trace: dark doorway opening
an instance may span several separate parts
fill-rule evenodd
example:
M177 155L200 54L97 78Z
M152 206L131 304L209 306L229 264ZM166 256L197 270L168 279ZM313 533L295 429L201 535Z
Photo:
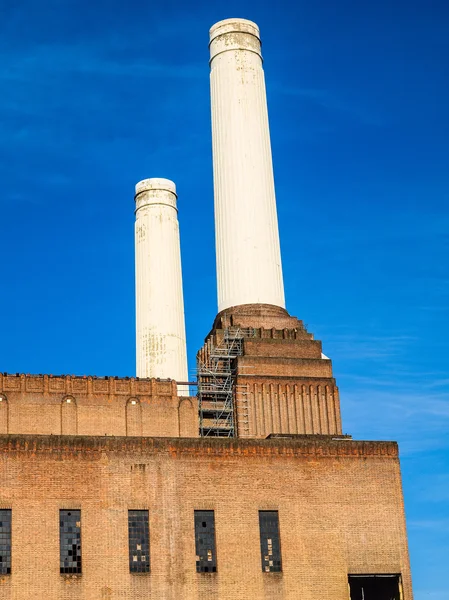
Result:
M351 600L400 600L400 575L391 575L377 574L375 575L349 575L348 578L350 590L350 596Z

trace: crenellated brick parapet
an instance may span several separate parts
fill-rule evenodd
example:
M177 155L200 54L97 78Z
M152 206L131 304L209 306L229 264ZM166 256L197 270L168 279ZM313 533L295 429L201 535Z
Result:
M89 395L94 394L166 396L177 396L176 382L171 380L145 379L130 377L123 378L115 377L106 377L65 375L31 374L18 373L16 374L0 373L0 392L12 391L17 392L53 393L58 394L62 392L69 394L76 393Z
M195 397L178 397L176 381L170 380L63 375L59 376L48 375L10 374L0 373L0 433L27 434L46 434L140 436L194 437L198 435L197 418L197 401Z

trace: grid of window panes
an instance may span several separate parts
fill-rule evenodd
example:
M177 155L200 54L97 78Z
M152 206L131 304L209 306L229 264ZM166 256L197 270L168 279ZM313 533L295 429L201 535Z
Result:
M11 573L11 519L12 511L9 509L0 509L0 575L7 575Z
M129 545L129 568L131 573L146 573L150 572L149 539L149 515L148 510L128 510L128 517Z
M197 572L217 572L217 567L215 537L215 530L214 511L201 511L197 510L194 514L195 534L196 560L196 568Z
M282 568L280 546L278 511L259 511L260 540L261 550L262 570L265 572L281 572Z
M81 574L81 510L60 510L60 574Z

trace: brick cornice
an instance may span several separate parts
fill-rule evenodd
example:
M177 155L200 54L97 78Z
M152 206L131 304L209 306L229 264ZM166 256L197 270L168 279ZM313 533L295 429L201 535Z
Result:
M0 453L5 454L13 453L44 454L58 456L68 454L86 458L90 456L93 460L105 452L116 453L132 453L139 456L165 453L173 456L206 458L210 456L256 457L260 456L309 457L346 457L350 458L369 457L398 458L398 447L396 442L388 441L358 441L321 436L302 436L298 438L283 438L259 440L251 439L218 439L126 437L11 435L0 435Z

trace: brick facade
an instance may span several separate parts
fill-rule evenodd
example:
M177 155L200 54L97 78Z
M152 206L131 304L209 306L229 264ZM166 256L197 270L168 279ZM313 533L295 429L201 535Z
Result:
M106 599L211 600L247 599L283 600L348 600L347 573L402 573L404 600L412 598L397 446L391 442L363 442L314 436L293 439L235 440L42 436L0 436L0 478L2 482L0 507L13 509L12 575L0 578L0 597L5 600L95 600ZM59 509L81 509L82 576L59 575ZM128 572L127 509L149 509L151 573L143 575ZM193 510L215 510L218 573L196 573ZM283 573L263 573L261 568L258 510L279 510Z
M121 436L198 437L197 413L197 397L178 397L176 383L170 380L123 378L112 377L108 378L13 374L0 374L0 434L29 434Z
M135 600L153 598L160 600L349 600L348 574L399 574L402 579L402 600L412 600L412 594L398 452L395 442L359 442L342 435L339 398L330 360L321 354L321 346L297 319L281 308L259 305L236 307L218 315L198 357L204 358L214 345L220 344L229 328L248 330L232 363L236 438L199 438L199 405L196 397L178 398L176 382L168 380L61 376L0 375L0 509L12 509L12 547L11 574L0 575L0 600ZM59 510L80 510L82 575L61 575L59 560ZM130 573L128 541L128 510L149 512L150 573ZM196 567L194 511L214 511L217 573L198 573ZM258 511L278 511L282 572L262 571Z

